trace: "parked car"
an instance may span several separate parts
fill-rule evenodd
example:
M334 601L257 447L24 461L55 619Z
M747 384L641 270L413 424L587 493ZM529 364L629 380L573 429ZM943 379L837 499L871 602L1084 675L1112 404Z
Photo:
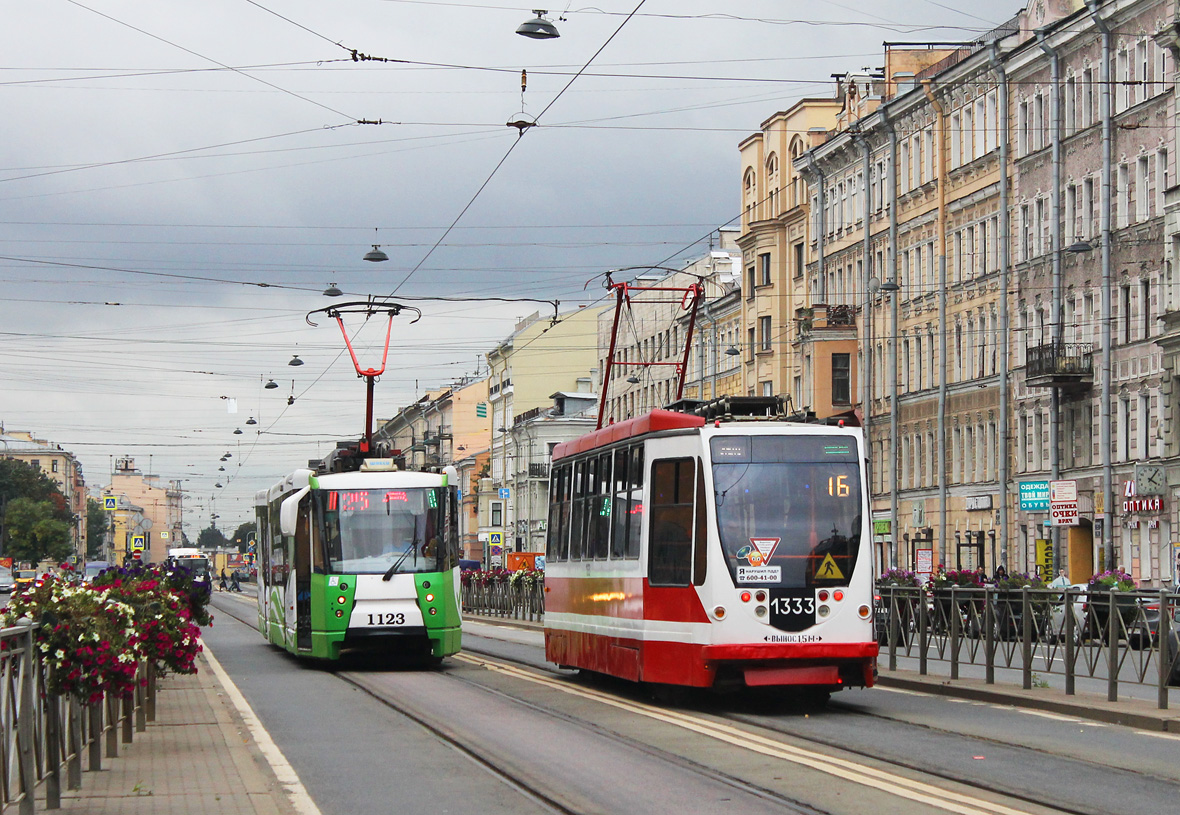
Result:
M13 572L14 584L14 590L20 590L26 588L31 588L38 577L37 571L33 569L18 569Z
M86 583L92 581L98 574L107 569L112 567L111 563L104 561L87 561L84 570L83 579Z
M0 593L10 593L14 587L14 578L12 572L7 570L0 571Z

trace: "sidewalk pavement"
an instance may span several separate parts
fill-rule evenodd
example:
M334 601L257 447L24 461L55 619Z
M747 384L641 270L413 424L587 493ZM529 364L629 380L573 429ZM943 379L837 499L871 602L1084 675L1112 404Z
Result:
M103 756L101 771L83 771L81 789L62 791L61 812L94 815L143 815L162 813L179 815L294 815L296 810L204 655L199 655L197 675L173 675L159 681L155 722L148 722L145 732L136 732L132 743L120 743L118 757ZM36 810L44 811L44 784L36 788Z
M878 685L887 687L1055 713L1062 715L1159 732L1180 733L1180 709L1159 709L1154 701L1126 698L1111 703L1105 696L1089 693L1066 694L1061 688L1036 688L1025 690L1017 685L998 683L989 685L982 679L957 679L953 681L944 676L930 674L924 675L912 670L887 671L881 659L879 666ZM542 623L505 617L489 617L464 613L464 619L494 625L537 630L543 629Z

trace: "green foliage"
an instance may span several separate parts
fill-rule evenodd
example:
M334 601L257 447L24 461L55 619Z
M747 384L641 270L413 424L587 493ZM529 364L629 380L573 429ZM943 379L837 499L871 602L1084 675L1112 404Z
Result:
M197 542L197 547L203 551L210 551L214 549L229 547L231 543L215 525L211 524L210 526L202 530L199 534Z
M231 541L237 548L239 552L245 552L247 549L248 541L255 538L256 532L256 521L250 521L240 525L230 537Z
M88 497L86 515L87 547L87 559L96 559L101 555L105 536L110 524L110 516L103 508L102 502Z
M61 519L53 503L48 500L35 500L25 496L8 501L4 516L6 540L5 553L16 560L37 563L44 560L63 561L71 554L71 526Z
M67 535L71 515L66 508L66 502L57 484L38 468L18 459L6 458L0 460L0 546L5 554L15 556L9 549L9 542L13 537L9 530L7 518L7 508L13 502L22 498L30 499L34 502L48 502L51 516L67 524Z

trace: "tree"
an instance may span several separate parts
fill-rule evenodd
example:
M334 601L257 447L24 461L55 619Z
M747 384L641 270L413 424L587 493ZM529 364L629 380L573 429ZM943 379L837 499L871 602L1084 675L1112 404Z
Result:
M102 555L106 535L110 525L110 516L104 509L100 501L88 497L86 515L87 545L87 559L96 559Z
M197 548L206 551L222 548L230 547L230 541L227 540L224 535L215 525L212 524L200 532L197 542Z
M256 521L250 521L240 524L231 537L239 552L246 552L249 540L255 539L256 531Z
M5 528L9 539L5 553L16 560L37 563L44 560L63 561L72 553L70 524L56 516L56 508L51 500L37 501L27 497L19 497L8 502L5 513Z
M66 507L66 501L57 484L38 468L18 459L5 458L0 460L0 550L9 555L7 543L10 538L7 520L7 509L9 504L19 498L27 498L35 502L48 502L51 516L65 523L68 527L72 517Z

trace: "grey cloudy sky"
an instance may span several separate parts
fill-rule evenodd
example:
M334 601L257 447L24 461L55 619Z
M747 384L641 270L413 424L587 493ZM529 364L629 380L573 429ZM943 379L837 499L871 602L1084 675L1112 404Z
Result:
M349 295L540 297L575 307L602 292L585 282L610 267L671 263L708 249L701 239L739 213L737 141L799 97L831 94L831 73L881 65L882 41L967 40L1015 14L1018 4L988 0L972 3L797 0L649 0L628 20L638 0L552 8L562 38L539 42L513 34L532 6L412 0L134 2L130 0L12 0L0 33L0 276L0 422L63 444L81 459L90 485L106 484L113 457L127 455L164 478L187 479L190 536L218 512L225 528L250 518L253 492L361 430L365 397L334 323L305 324L304 313L331 304L319 292L334 281ZM479 357L534 305L426 300L420 322L396 321L388 371L377 386L377 415L388 416L426 390L476 370ZM356 335L363 365L377 364L383 327L373 320ZM520 139L506 122L522 111L541 120ZM372 242L389 251L388 264L360 260ZM351 50L400 62L352 61ZM224 474L217 470L224 452L233 452ZM519 70L530 74L523 101ZM308 364L289 368L294 353Z

